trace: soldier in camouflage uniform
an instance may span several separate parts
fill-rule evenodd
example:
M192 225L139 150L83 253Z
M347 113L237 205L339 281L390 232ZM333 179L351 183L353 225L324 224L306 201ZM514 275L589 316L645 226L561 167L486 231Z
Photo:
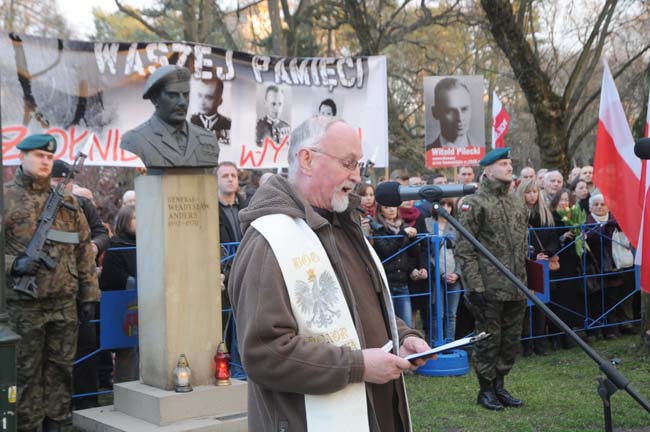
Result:
M468 289L466 296L467 304L475 319L475 332L489 332L493 337L479 342L475 346L475 368L480 387L477 403L490 410L502 410L504 406L519 407L524 402L515 398L504 388L504 376L508 374L520 349L520 336L526 303L524 294L500 272L465 239L461 238L457 245L454 253L461 266L465 285ZM489 251L522 281L526 282L525 262L527 243L527 218L524 203L507 191L512 180L512 167L508 148L490 151L480 163L485 169L485 175L476 194L464 198L459 220Z
M30 135L18 145L22 162L14 180L4 185L4 214L7 305L12 329L22 337L17 348L18 389L17 414L19 431L39 431L61 431L61 422L69 416L72 384L72 365L76 349L78 320L86 321L100 298L95 269L94 253L91 244L89 227L75 199L70 194L64 198L68 207L60 207L43 250L56 262L55 268L49 271L39 260L27 257L24 252L35 231L38 218L50 193L50 179L56 143L52 135ZM23 275L34 275L38 289L36 299L12 289L16 280Z

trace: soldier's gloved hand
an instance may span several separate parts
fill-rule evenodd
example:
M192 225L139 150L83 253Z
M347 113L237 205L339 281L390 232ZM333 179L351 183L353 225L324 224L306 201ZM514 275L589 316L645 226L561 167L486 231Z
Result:
M467 294L467 298L471 304L477 307L481 307L486 305L486 301L483 293L479 292L469 292L471 293Z
M96 306L96 302L85 302L80 305L79 310L79 320L82 324L94 319L95 315Z
M25 255L20 255L14 260L11 272L12 276L34 276L37 272L41 265L41 261L35 258L31 258Z

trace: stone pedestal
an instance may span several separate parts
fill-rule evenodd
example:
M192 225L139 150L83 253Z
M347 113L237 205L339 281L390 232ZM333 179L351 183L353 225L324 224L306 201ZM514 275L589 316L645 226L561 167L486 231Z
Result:
M213 384L214 368L212 360L222 336L217 183L216 177L211 175L177 174L169 171L162 175L149 175L136 178L138 299L139 315L139 335L141 366L141 381L145 384L165 390L173 390L172 372L181 354L185 354L192 369L192 386Z
M117 431L140 432L154 431L177 432L231 432L247 430L247 383L233 379L231 386L215 386L213 358L222 335L217 182L214 176L197 174L196 170L165 170L164 175L149 175L136 179L137 206L137 250L140 368L141 382L120 383L114 386L114 405L73 412L73 424L80 430L102 432ZM178 393L173 391L172 373L180 354L185 354L192 370L192 393Z
M136 382L116 384L114 388L115 405L77 411L73 412L73 426L84 431L101 432L146 432L150 431L163 432L243 432L247 431L247 383L237 380L231 380L233 385L220 387L211 385L195 387L194 391L189 393L178 393L159 389Z

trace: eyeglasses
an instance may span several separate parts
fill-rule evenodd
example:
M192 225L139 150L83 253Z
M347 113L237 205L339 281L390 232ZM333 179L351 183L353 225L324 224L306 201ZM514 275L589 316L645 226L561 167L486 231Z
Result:
M592 206L594 207L598 207L603 206L601 207L606 207L606 204L604 203L593 203Z
M331 155L321 150L314 148L307 148L316 153L324 155L337 160L346 170L353 171L359 168L362 162L350 159L343 159L336 156Z

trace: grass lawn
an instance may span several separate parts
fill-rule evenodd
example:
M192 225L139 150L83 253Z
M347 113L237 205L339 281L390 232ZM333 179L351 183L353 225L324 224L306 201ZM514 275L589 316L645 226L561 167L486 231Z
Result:
M439 377L407 376L407 384L411 413L415 432L435 431L448 432L533 432L555 432L604 431L602 403L597 393L597 378L603 375L589 357L577 348L553 351L546 357L519 358L512 372L506 379L506 388L517 397L525 399L525 406L518 409L512 408L499 412L492 412L479 407L476 403L478 384L473 372L461 377ZM592 346L604 358L610 360L614 358L620 359L619 369L631 381L631 386L646 399L650 401L650 355L639 347L639 336L626 336L613 341L599 341ZM625 391L617 391L612 397L612 413L614 430L618 432L650 432L650 416ZM112 403L112 396L102 396L99 401L103 405ZM64 431L75 431L71 425L66 425Z
M437 377L407 376L407 386L412 417L415 431L447 431L451 432L494 431L516 432L537 431L542 432L563 431L604 431L602 401L597 393L597 378L604 375L589 357L577 348L555 351L545 357L534 356L527 358L519 358L510 374L506 379L506 388L514 395L526 401L524 407L518 409L510 408L500 412L492 412L477 406L476 401L478 383L473 372L461 377ZM617 358L621 361L618 368L630 381L631 387L650 401L650 356L639 347L639 336L628 336L612 341L598 341L592 347L605 359ZM624 391L618 391L611 397L613 425L615 431L636 431L650 432L650 414L646 412Z

